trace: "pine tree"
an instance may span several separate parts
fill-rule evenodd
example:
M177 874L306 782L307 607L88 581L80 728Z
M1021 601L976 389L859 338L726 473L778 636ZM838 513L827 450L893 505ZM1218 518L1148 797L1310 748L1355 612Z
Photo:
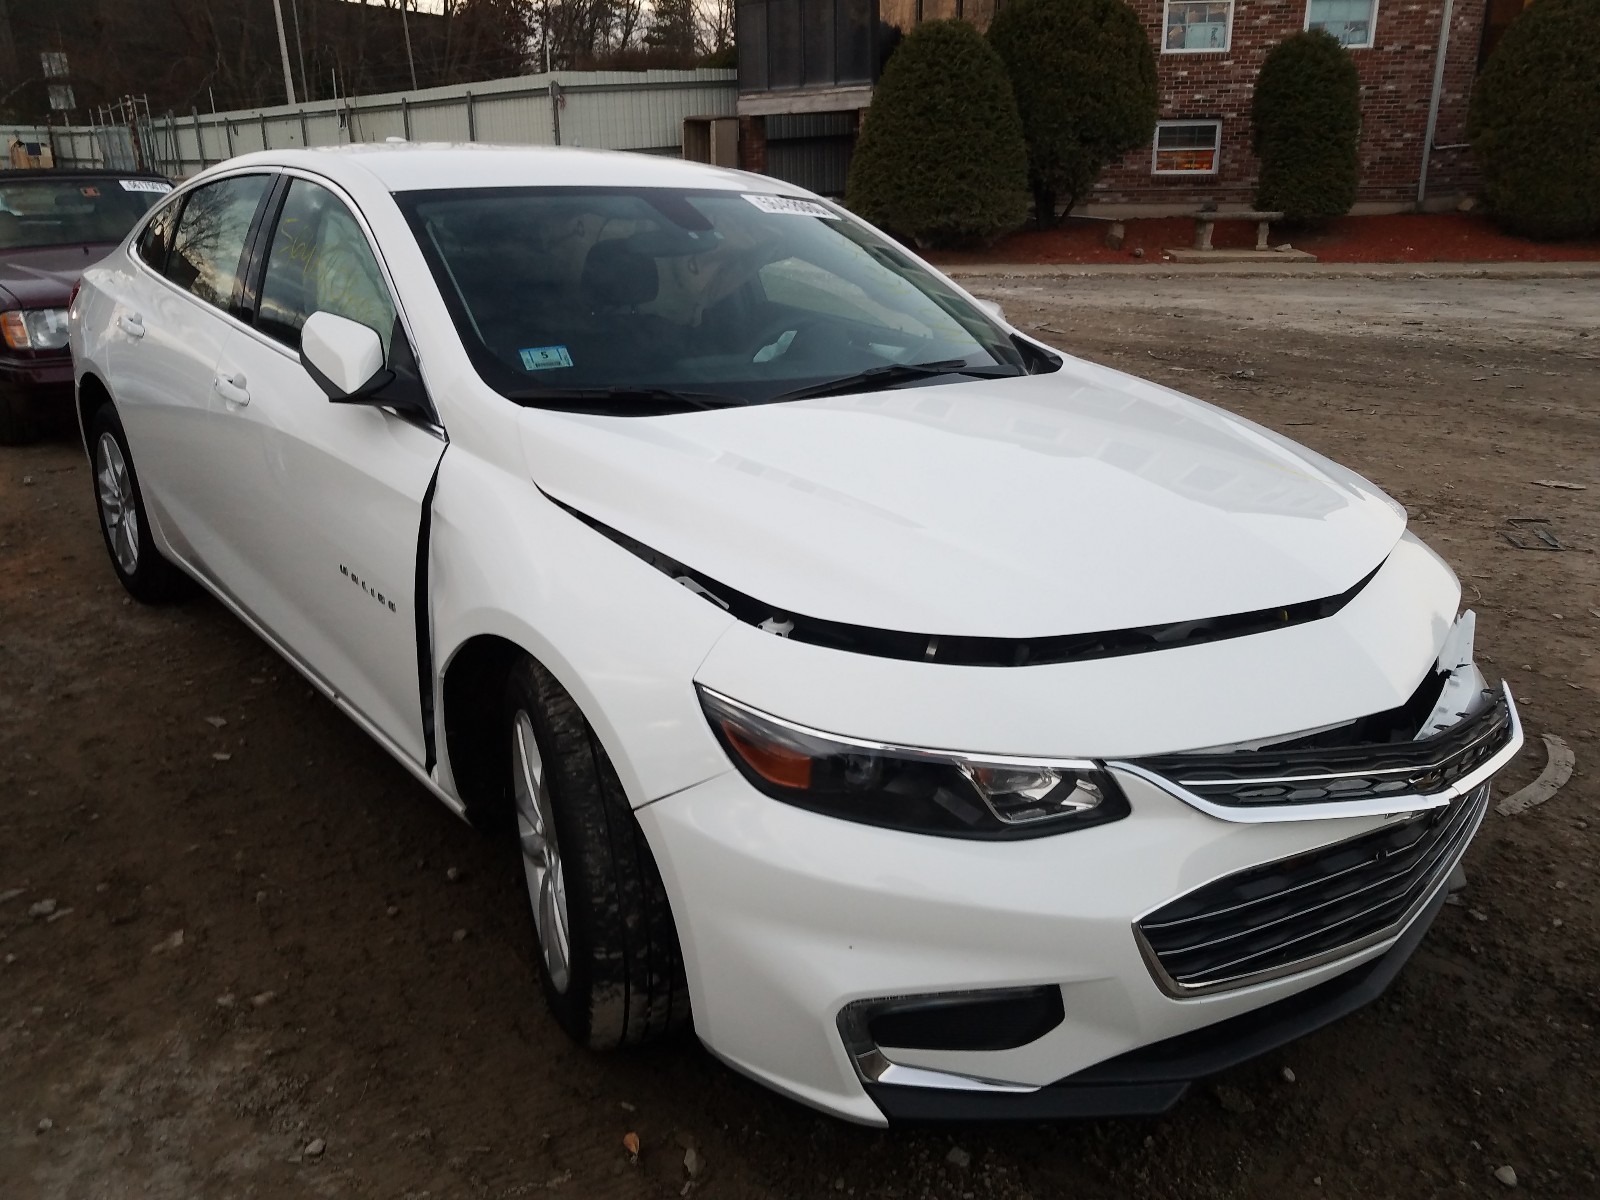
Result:
M1291 221L1343 215L1354 204L1359 178L1359 145L1361 122L1359 77L1353 59L1336 38L1317 28L1286 38L1269 52L1257 77L1252 113L1254 150L1261 160L1256 202L1258 209L1284 212Z
M1038 224L1054 226L1059 201L1068 211L1085 196L1107 164L1150 140L1156 123L1158 98L1155 61L1148 36L1135 11L1121 0L1018 0L1002 9L989 29L989 39L1004 61L1014 90L1027 148L1029 177Z
M926 246L983 243L1019 225L1027 214L1026 153L1016 106L1000 58L972 25L961 21L932 21L921 24L904 37L886 65L866 117L849 172L846 199L851 208L896 235Z
M1537 0L1513 20L1478 78L1470 108L1468 132L1477 164L1483 173L1485 198L1496 220L1510 231L1541 239L1578 238L1600 233L1600 0Z

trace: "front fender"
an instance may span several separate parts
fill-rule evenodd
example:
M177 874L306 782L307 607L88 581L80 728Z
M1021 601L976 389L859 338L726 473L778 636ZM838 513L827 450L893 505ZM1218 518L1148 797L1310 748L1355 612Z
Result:
M542 663L577 701L609 755L635 808L732 769L701 712L693 682L695 671L734 619L598 534L543 496L530 480L457 448L442 459L434 497L429 562L437 712L444 713L442 681L450 663L471 639L487 635L511 641ZM445 738L439 741L439 784L458 795Z

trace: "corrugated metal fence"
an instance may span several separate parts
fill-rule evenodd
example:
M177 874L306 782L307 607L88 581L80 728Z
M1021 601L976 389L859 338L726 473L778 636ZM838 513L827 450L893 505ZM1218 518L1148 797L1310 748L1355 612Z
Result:
M30 127L23 139L48 141L58 166L132 167L123 155L134 152L154 169L181 178L238 154L257 150L381 141L392 136L415 141L473 141L536 145L563 145L675 154L680 151L684 117L733 115L736 101L736 71L701 69L689 71L605 72L559 72L444 87L221 113L157 116L129 131L90 126ZM23 132L0 129L7 142Z
M855 112L771 115L766 118L767 150L767 173L824 195L843 196L855 142L857 121Z

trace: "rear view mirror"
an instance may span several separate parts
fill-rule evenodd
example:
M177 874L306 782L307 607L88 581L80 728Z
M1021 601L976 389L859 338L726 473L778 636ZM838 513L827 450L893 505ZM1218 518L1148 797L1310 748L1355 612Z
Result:
M393 373L385 369L383 343L378 333L367 326L326 311L317 311L308 318L301 332L300 360L307 371L334 402L362 402L392 381Z

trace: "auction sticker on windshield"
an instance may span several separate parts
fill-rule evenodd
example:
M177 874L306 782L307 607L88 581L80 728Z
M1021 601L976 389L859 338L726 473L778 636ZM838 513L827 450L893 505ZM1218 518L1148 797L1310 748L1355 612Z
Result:
M165 193L172 191L172 184L163 181L139 179L121 179L120 184L123 189L130 192L144 192Z
M565 344L545 347L520 349L518 352L525 370L530 371L546 369L570 367L574 364Z
M763 212L771 214L812 216L833 220L839 219L838 215L822 204L802 199L769 195L745 194L743 198Z

